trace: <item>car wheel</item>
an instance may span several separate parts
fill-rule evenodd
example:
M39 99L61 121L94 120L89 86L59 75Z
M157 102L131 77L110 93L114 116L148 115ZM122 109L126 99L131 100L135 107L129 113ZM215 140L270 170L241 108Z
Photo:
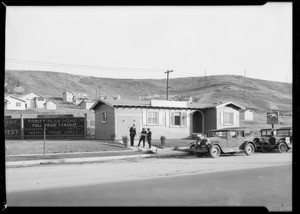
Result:
M216 158L220 156L221 151L219 146L215 145L214 145L210 148L209 153L212 158Z
M278 146L278 151L281 153L285 153L287 151L287 147L285 143L284 142L280 142Z
M245 151L246 155L252 155L253 154L255 149L252 143L248 143L245 148Z

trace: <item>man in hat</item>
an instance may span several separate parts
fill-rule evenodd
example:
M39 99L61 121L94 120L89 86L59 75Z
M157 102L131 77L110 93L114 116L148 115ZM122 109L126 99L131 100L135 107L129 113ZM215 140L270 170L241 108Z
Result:
M143 147L145 147L145 139L147 135L147 132L145 128L142 128L141 136L139 141L138 148L140 145L141 141L143 141Z
M148 131L147 134L147 141L150 149L151 147L152 133L149 127L147 130Z
M130 133L130 140L131 146L134 146L134 140L136 133L135 123L134 125L133 123L132 128L131 126L129 131Z

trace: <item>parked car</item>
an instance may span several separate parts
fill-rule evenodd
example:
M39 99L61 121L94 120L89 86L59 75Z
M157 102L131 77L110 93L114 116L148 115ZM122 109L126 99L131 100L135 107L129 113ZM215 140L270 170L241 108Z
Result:
M276 151L276 150L281 153L284 153L292 149L292 140L293 142L292 135L292 127L284 127L280 128L276 128L272 129L273 128L261 129L260 132L260 138L256 138L254 141L256 145L256 150L258 151L265 152Z
M253 133L251 130L243 128L230 128L226 129L211 130L207 132L206 137L202 137L197 140L190 145L188 151L195 154L199 157L204 156L202 155L209 154L212 158L216 158L223 154L231 154L233 155L243 151L248 155L252 155L255 151L255 145L253 142Z

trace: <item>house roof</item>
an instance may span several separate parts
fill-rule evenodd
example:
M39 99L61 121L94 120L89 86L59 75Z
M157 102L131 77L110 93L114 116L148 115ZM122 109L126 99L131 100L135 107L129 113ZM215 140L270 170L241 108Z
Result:
M209 104L193 103L178 101L169 101L153 100L149 101L139 100L141 101L134 100L122 99L116 100L108 99L104 100L100 99L99 100L95 102L93 106L89 110L93 110L101 103L105 104L112 107L154 107L161 108L192 109L202 109L217 108L223 106L229 105L233 105L237 107L238 108L244 109L244 107L235 103L231 102L224 103L220 104ZM157 102L152 102L154 101L159 101Z
M23 99L24 99L29 95L34 94L38 96L36 97L42 97L42 98L44 97L36 93L32 92L30 93L29 93L20 97Z
M48 104L47 103L51 102L55 104L56 104L54 101L50 100L46 102L42 105Z
M10 95L10 96L5 97L5 100L8 100L10 98L18 100L23 102L27 102L26 101L15 97Z

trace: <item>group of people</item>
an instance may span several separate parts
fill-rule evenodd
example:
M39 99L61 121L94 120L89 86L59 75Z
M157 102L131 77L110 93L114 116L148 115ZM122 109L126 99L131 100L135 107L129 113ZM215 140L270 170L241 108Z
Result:
M140 134L141 134L137 148L138 147L139 147L141 142L143 141L143 147L145 147L145 142L147 137L147 141L150 149L151 147L152 133L149 127L146 132L146 128L142 128L142 130ZM131 146L134 146L134 139L136 135L136 131L135 124L133 124L132 128L131 126L129 131L130 133L130 140Z

